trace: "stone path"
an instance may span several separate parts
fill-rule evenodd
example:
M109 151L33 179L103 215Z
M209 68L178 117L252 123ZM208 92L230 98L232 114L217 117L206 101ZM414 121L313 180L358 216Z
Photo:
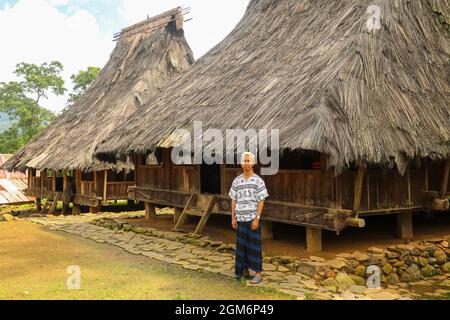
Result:
M221 252L211 246L205 247L177 241L175 232L171 240L160 237L148 235L143 227L141 233L113 230L92 224L95 220L109 218L142 218L142 213L102 213L100 214L86 214L78 216L53 217L55 216L26 218L29 221L46 226L51 230L62 231L101 243L117 246L130 253L145 256L160 261L177 265L189 270L211 272L228 277L234 277L234 254L229 252ZM269 263L264 263L264 281L260 286L271 288L296 297L300 300L304 299L369 300L375 299L390 300L403 300L423 298L436 298L449 293L450 278L448 273L432 280L439 283L440 287L436 292L435 284L429 281L421 281L409 284L401 283L382 289L369 289L364 286L348 282L345 274L337 275L336 280L340 281L340 287L332 284L318 284L313 276L297 272L293 273L287 268ZM420 287L420 293L415 293L412 288ZM155 229L154 234L160 232Z

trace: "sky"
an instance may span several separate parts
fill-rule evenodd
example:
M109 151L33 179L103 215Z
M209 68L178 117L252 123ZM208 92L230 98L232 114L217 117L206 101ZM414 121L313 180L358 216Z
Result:
M185 24L185 35L197 59L218 43L233 29L242 17L248 4L248 0L85 0L0 0L0 37L1 41L0 56L0 82L16 80L13 74L16 64L22 62L39 64L56 60L62 62L65 68L62 75L66 83L66 88L70 91L73 87L69 76L89 66L104 66L114 48L113 35L125 27L140 21L176 7L190 8L190 13L185 17L193 19ZM43 101L42 105L56 113L64 108L68 96L58 97L50 95L48 99Z

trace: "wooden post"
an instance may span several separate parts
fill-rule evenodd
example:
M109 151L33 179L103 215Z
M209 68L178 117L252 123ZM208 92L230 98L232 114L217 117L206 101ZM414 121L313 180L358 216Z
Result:
M262 240L273 240L273 225L271 221L260 221L260 223L262 223L262 231L261 237L262 235Z
M183 209L179 208L174 208L174 223L176 224L178 221L182 213Z
M56 176L57 172L56 170L52 170L52 191L56 192Z
M170 177L171 157L171 150L167 148L166 148L164 149L163 150L163 188L166 189L170 189Z
M318 252L322 251L322 229L307 227L306 230L306 237L307 251L310 252Z
M108 170L104 170L104 178L103 195L103 201L106 201L107 199L107 182Z
M156 219L156 214L155 205L151 203L147 203L146 201L145 206L145 219L148 220L152 220Z
M96 207L89 207L89 212L92 213L99 213L101 210L101 205L100 205Z
M32 168L28 168L27 170L27 174L28 182L27 180L28 188L32 188Z
M450 157L449 155L445 164L442 181L441 190L441 198L445 198L448 188L449 177L450 171Z
M68 185L67 171L65 170L62 171L63 175L63 192L66 192L66 189L71 186ZM64 202L65 198L64 196L63 198L63 202L62 213L63 215L67 213L68 213L70 204Z
M42 209L42 203L41 198L36 198L36 207L37 211L41 211Z
M360 208L362 193L362 191L364 176L366 168L365 164L361 161L362 162L359 162L358 170L357 174L355 178L354 191L354 196L353 213L356 217L358 215Z
M75 204L75 203L73 204L72 215L80 215L81 213L81 208L79 204Z
M42 170L44 171L41 171L40 176L40 180L41 188L40 190L41 196L42 199L44 195L44 189L43 191L44 185L44 178L46 175L46 170Z
M402 239L407 240L409 240L413 239L413 228L412 217L412 213L401 213L397 214L397 236Z
M95 171L93 172L94 184L94 193L96 197L99 193L98 186L98 181L97 172Z
M138 185L139 168L142 162L141 157L142 157L141 154L137 154L136 156L135 154L134 165L134 182L135 186L139 186Z

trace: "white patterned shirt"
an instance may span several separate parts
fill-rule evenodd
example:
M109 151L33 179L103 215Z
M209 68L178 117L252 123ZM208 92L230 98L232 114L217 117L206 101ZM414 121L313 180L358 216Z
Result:
M236 216L236 220L240 222L248 222L256 219L258 203L262 200L265 200L269 195L264 182L262 178L255 174L251 178L245 179L243 173L241 175L235 178L232 184L229 194L230 198L236 201L236 206L235 210Z

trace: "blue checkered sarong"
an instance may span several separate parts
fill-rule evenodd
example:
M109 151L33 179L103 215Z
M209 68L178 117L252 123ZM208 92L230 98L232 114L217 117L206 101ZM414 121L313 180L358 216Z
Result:
M258 229L253 231L251 228L252 221L247 222L238 222L236 242L235 271L235 275L240 278L243 274L243 271L247 268L256 272L262 272L262 257L261 234L262 222L259 223Z

